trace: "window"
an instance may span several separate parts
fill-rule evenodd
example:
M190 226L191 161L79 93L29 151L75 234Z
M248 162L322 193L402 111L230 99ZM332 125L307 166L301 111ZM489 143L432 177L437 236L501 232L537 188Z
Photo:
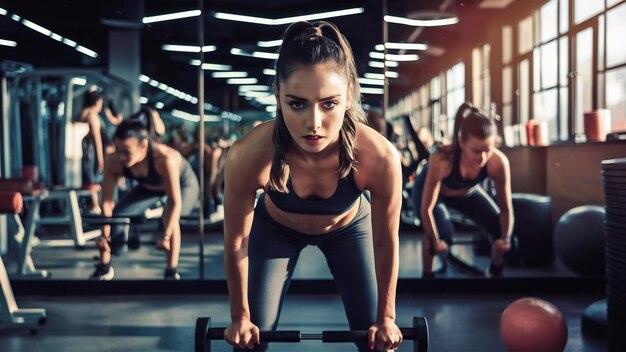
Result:
M598 14L604 10L604 0L574 0L574 20L575 24L579 24L592 17Z
M465 101L465 66L462 62L455 65L446 72L446 86L447 90L446 95L446 101L447 105L446 109L448 118L447 123L447 129L450 135L452 134L454 126L454 120L458 109Z
M611 111L611 131L626 131L626 49L623 44L624 40L623 36L626 31L626 1L620 5L606 12L606 53L605 57L606 61L606 67L604 87L605 107ZM619 1L613 1L610 5L617 3Z

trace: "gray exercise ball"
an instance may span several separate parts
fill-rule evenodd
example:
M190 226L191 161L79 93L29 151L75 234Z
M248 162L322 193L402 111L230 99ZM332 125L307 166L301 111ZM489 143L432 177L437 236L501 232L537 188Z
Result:
M561 216L556 226L554 234L554 243L556 254L567 268L573 272L582 275L599 275L605 273L605 259L604 252L605 240L604 229L605 211L603 207L594 205L585 205L571 209Z

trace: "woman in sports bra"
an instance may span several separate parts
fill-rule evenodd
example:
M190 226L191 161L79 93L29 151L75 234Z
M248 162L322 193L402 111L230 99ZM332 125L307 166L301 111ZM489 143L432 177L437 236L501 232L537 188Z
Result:
M433 275L433 261L435 254L446 252L452 239L453 227L447 207L452 207L473 220L490 234L492 242L491 263L487 271L487 276L501 275L503 264L503 255L509 250L514 218L512 207L509 163L507 157L495 147L497 130L494 120L484 115L467 103L459 108L455 119L454 140L452 145L439 147L435 153L431 155L426 165L416 180L414 188L414 203L419 211L425 233L423 243L423 276L428 277ZM487 194L480 184L487 177L492 178L496 191L495 203L491 196Z
M189 215L197 204L199 191L198 181L189 163L181 156L179 152L156 140L158 135L152 127L155 119L153 110L144 108L119 125L113 137L116 148L115 153L107 155L105 162L102 196L102 211L104 216L119 215L135 216L144 214L145 210L167 196L163 214L163 236L156 243L157 248L167 251L167 262L164 279L180 279L177 270L180 248L181 232L179 222L181 215ZM125 242L124 226L113 226L110 231L106 226L102 237L98 244L100 251L100 261L92 278L98 280L111 280L114 274L111 264L111 250ZM137 181L136 185L115 204L114 193L121 177Z
M396 349L403 337L395 322L395 303L399 256L398 228L402 196L401 172L399 157L393 145L366 124L365 114L360 105L361 96L353 55L345 38L333 24L326 22L297 22L286 30L276 65L276 79L273 87L277 101L276 119L257 126L234 144L227 155L224 199L225 221L225 257L232 321L225 334L226 340L237 348L265 350L268 345L260 341L259 330L276 330L282 304L301 250L308 245L315 245L323 252L342 298L350 328L354 330L369 330L369 342L357 344L360 351ZM371 194L371 205L361 193L368 189ZM260 189L265 191L255 206L256 192Z

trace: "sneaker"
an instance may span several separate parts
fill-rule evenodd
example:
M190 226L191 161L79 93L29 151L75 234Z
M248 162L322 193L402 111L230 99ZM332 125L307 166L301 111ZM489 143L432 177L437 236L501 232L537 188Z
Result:
M503 266L496 266L492 264L494 263L490 263L489 267L486 269L485 274L486 278L500 277L502 276L503 268Z
M165 269L164 278L166 280L180 280L181 277L180 276L176 268L167 268Z
M97 265L96 263L96 269L92 275L90 277L91 280L102 281L109 281L113 279L114 275L114 270L110 264L102 264L98 263Z

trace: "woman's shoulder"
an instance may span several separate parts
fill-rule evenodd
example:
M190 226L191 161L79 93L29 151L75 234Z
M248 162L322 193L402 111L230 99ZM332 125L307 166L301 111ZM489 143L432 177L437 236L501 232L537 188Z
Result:
M492 156L489 160L487 164L487 169L490 174L496 173L500 173L511 168L507 156L500 150L494 147Z
M356 143L359 153L367 156L367 158L380 157L387 157L391 154L397 153L397 150L393 144L377 131L368 125L359 122L356 126Z
M261 124L255 127L243 136L233 143L228 152L228 157L253 161L268 159L272 158L274 150L274 146L272 138L275 121L273 120Z

